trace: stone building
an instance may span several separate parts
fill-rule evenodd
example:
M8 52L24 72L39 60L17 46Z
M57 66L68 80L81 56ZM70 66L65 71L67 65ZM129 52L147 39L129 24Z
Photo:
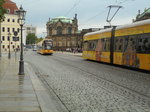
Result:
M23 35L24 39L23 42L25 46L26 44L26 38L28 34L33 34L37 35L37 27L32 25L24 25L24 31Z
M53 46L54 50L63 50L61 51L76 49L81 49L82 36L81 35L78 30L78 23L77 14L74 15L76 16L72 19L66 17L60 16L62 17L58 17L51 19L50 18L46 25L47 27L47 37L45 37L53 40Z
M10 0L5 0L5 2L3 6L6 10L7 11L5 15L4 14L5 18L3 22L2 20L1 27L1 36L0 34L1 40L1 50L4 51L9 51L10 48L10 51L14 51L16 48L20 48L20 25L18 23L18 17L16 13L16 12L18 9L19 8L15 5L17 4L15 3ZM14 41L14 31L17 31L18 32L17 41Z
M139 9L138 14L139 15L137 15L135 20L133 20L133 22L140 21L148 19L150 19L150 8L146 9L144 9L146 10L142 13L141 14Z

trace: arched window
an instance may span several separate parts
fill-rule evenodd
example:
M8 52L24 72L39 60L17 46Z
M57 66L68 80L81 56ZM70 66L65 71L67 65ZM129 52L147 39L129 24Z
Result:
M62 33L62 28L63 27L59 26L57 28L57 35L61 35Z
M68 27L68 34L71 34L72 32L72 28L70 27Z

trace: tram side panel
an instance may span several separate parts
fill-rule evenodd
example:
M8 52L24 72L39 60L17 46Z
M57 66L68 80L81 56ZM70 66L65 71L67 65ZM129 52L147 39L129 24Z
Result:
M150 30L150 25L141 25L143 26L138 26L130 28L118 30L116 30L116 33L114 43L114 64L122 65L134 68L137 68L146 70L150 70Z

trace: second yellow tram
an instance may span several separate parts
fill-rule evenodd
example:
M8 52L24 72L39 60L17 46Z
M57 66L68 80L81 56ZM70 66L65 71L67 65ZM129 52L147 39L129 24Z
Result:
M53 52L52 40L50 39L43 39L42 41L37 44L37 53L44 54L48 54L52 55L54 51Z

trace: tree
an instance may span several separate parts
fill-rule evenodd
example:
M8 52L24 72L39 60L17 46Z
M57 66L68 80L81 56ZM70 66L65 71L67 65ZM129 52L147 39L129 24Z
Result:
M5 18L4 15L6 12L5 7L4 9L3 4L6 2L4 0L0 0L0 22Z
M37 38L36 43L37 43L43 40L42 36L41 38Z
M26 38L26 44L35 44L37 39L37 36L33 33L29 33Z

